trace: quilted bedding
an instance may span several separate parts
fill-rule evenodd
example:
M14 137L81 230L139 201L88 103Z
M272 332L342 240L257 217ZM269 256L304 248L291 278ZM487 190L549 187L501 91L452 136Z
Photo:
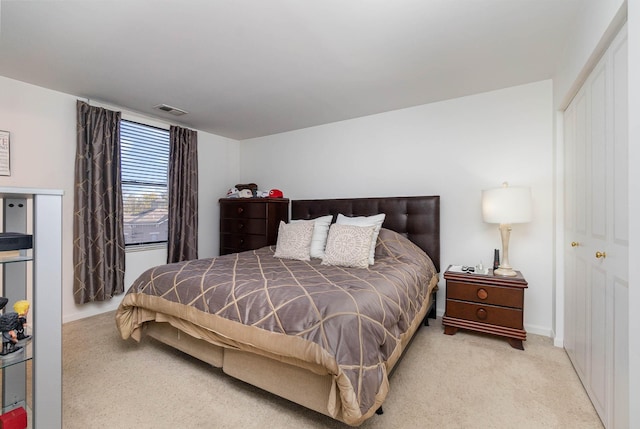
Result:
M176 324L191 324L207 332L206 340L223 347L249 351L306 367L317 373L331 374L335 380L345 422L358 425L381 404L388 391L387 369L398 359L410 327L421 322L415 318L424 310L431 292L438 282L438 275L431 261L425 253L407 239L393 231L382 229L378 239L375 264L366 269L322 265L320 260L303 261L274 258L274 247L267 247L252 251L158 266L143 273L129 289L116 314L117 325L123 340L132 337L139 340L144 321L161 320Z

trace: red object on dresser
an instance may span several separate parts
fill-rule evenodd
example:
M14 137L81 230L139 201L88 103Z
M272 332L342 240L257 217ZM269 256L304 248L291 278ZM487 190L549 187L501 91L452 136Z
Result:
M0 415L0 429L25 429L27 426L27 413L23 407L19 407Z

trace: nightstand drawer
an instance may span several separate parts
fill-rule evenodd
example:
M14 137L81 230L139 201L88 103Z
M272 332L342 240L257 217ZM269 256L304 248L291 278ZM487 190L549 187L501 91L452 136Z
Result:
M523 313L521 309L499 307L491 305L478 304L448 299L446 302L446 316L449 317L468 320L518 329L523 329Z
M257 249L268 245L268 241L266 235L256 235L234 234L222 234L220 238L221 240L221 247L229 250L233 250L233 252L239 252L247 250Z
M446 288L446 293L447 299L452 299L504 306L520 309L522 309L524 304L524 294L523 289L519 289L462 282L454 281L447 281Z
M223 232L231 233L254 234L265 235L267 231L267 227L265 219L261 219L247 218L243 219L223 218L221 222Z
M221 218L256 218L265 219L267 216L267 204L263 204L251 202L233 202L224 204L221 207Z

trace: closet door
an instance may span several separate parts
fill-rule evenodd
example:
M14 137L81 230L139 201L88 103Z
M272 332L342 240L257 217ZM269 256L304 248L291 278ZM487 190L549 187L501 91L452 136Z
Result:
M626 32L623 28L565 112L565 237L567 241L565 248L565 348L595 408L607 428L623 428L628 426L628 240L627 119L627 71Z

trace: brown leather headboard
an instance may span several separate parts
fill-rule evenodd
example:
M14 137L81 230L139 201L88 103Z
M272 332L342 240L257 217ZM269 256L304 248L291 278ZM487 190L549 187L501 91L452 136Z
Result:
M440 270L440 196L413 196L411 197L394 197L314 200L292 200L291 205L291 219L312 219L329 214L333 215L335 223L337 214L341 213L346 216L368 216L385 212L386 216L382 227L401 233L421 248L429 255L439 273Z

